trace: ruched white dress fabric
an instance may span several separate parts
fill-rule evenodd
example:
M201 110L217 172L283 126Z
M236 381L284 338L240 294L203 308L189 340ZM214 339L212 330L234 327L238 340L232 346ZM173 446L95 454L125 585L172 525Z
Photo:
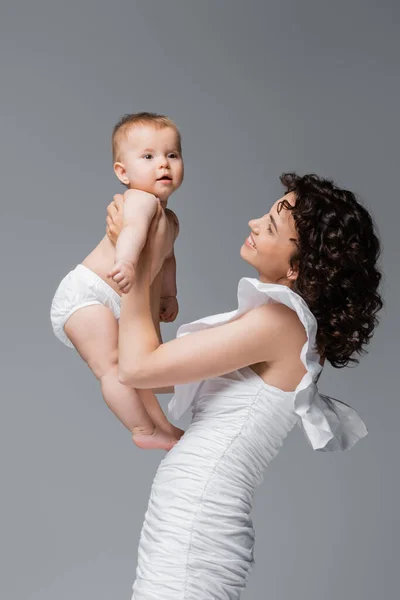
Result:
M319 394L316 383L321 368L315 348L316 320L301 297L285 286L262 283L255 279L244 278L239 281L238 294L239 308L235 311L205 318L180 327L177 337L234 320L248 310L269 302L282 302L296 311L307 332L308 339L301 352L301 359L308 371L294 392L286 392L265 383L249 366L219 377L199 382L177 386L169 407L171 416L178 418L192 405L193 419L185 434L161 462L154 480L139 544L137 573L131 600L235 600L240 598L253 564L254 532L250 515L255 487L262 481L265 468L277 453L287 435L297 422L301 427L314 450L346 450L367 433L366 427L355 411L343 403Z

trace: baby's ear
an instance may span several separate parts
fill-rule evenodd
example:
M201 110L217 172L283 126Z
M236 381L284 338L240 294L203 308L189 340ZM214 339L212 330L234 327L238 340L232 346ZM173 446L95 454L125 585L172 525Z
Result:
M116 175L121 182L122 183L127 186L129 185L129 181L124 164L120 162L115 162L114 165L114 171Z

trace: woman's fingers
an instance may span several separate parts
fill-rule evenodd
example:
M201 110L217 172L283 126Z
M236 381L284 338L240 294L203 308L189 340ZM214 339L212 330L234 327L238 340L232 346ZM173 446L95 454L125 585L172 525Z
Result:
M113 201L116 207L117 211L123 210L124 198L124 197L122 194L118 193L113 196Z
M107 207L107 213L112 217L118 213L123 211L124 198L122 194L115 194L112 201L111 201Z
M113 200L107 207L107 210L108 216L112 218L113 216L113 215L117 214L118 210L116 205Z
M111 203L107 206L106 227L106 232L108 237L113 245L115 246L117 242L118 237L122 229L123 223L123 212L124 198L122 194L115 194Z
M106 219L106 227L107 235L112 234L110 235L115 235L116 233L116 227L115 223L112 218L113 217L107 216Z

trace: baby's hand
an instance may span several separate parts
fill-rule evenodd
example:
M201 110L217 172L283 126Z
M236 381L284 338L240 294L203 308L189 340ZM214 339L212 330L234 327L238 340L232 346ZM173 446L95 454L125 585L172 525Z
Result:
M163 298L162 296L160 306L160 322L171 322L175 320L178 314L179 310L178 302L176 297L169 297Z
M109 272L107 276L113 279L113 280L118 286L121 292L127 294L131 288L135 278L135 267L132 262L125 260L118 260L115 264L111 271Z

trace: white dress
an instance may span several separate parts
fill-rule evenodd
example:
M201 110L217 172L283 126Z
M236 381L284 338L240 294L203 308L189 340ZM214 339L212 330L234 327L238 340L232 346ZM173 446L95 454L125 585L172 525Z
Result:
M230 321L251 309L269 302L281 302L296 311L306 330L308 338L301 352L301 359L308 371L294 392L286 392L265 383L249 366L222 376L200 382L176 386L175 394L169 406L171 416L178 418L192 405L193 419L185 434L161 462L154 480L139 544L137 573L131 600L235 600L240 598L253 564L254 531L250 516L255 487L262 481L265 468L280 449L284 439L297 422L301 427L314 450L345 450L367 434L367 429L355 411L343 403L319 394L316 383L321 368L315 348L316 320L301 297L285 286L262 283L256 279L242 278L238 287L238 310L205 318L179 328L177 337Z

